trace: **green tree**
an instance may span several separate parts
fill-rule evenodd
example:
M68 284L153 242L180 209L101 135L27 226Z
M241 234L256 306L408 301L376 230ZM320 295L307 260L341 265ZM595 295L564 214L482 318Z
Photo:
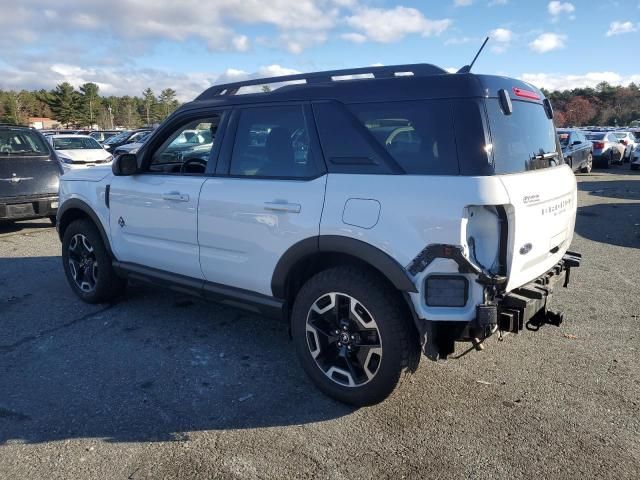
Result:
M79 101L78 94L74 89L72 85L67 82L60 83L52 93L50 107L55 119L66 125L74 123L78 120L79 108Z
M178 103L176 99L176 91L170 88L167 88L162 91L159 97L159 102L161 109L162 119L168 117L170 113L174 111L178 107Z
M82 108L83 120L87 125L92 126L96 121L100 108L99 85L89 82L80 86L79 90L82 96Z
M154 107L156 106L157 102L154 92L151 88L147 88L142 92L143 98L144 116L147 125L151 125L154 118Z

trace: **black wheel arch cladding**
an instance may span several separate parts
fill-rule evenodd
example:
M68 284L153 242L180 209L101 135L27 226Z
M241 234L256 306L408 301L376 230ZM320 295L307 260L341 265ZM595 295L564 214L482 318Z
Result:
M360 260L376 269L381 273L399 290L403 292L417 292L416 288L409 274L398 262L385 252L368 243L345 236L335 235L322 235L302 240L289 248L282 256L275 267L271 283L273 297L286 299L287 293L287 284L290 274L298 263L320 253L336 253L349 255Z

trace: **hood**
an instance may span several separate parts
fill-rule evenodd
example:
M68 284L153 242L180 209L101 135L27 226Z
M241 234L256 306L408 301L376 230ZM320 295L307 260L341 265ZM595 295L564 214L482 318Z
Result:
M70 170L61 177L63 181L83 181L98 182L112 174L112 168L109 164L104 166L97 166L90 168L83 168Z
M56 152L59 157L63 157L70 158L75 163L89 163L108 160L111 155L109 152L103 149L73 149L69 150L57 150Z

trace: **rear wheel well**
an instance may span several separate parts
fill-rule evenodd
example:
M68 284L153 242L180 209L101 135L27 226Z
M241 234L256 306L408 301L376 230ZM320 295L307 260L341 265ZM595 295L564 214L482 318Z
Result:
M352 255L339 252L318 252L301 258L288 273L285 285L285 291L287 310L287 318L290 319L290 313L300 288L312 277L322 271L338 266L350 265L365 271L379 278L398 299L398 303L402 308L418 344L420 340L415 323L415 314L409 298L400 291L382 272L363 260Z

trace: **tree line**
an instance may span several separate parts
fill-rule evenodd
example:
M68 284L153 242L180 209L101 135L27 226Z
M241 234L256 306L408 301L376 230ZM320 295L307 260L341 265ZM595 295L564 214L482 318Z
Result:
M0 91L0 122L23 124L28 124L28 117L47 117L56 120L62 127L87 128L95 125L103 129L118 127L134 128L159 123L179 106L174 89L166 88L157 97L151 88L145 89L140 96L101 96L99 86L94 83L85 83L77 89L65 81L52 90L22 91ZM558 127L591 125L614 126L640 126L640 87L634 83L624 86L614 86L603 81L594 88L587 87L561 91L542 91L551 101L555 111L555 122Z
M111 129L117 127L133 128L152 125L160 122L179 106L175 90L166 87L157 97L151 88L145 89L140 96L101 96L99 86L94 83L85 83L76 90L70 83L65 82L58 85L53 90L21 91L0 91L0 122L28 125L30 117L46 117L57 121L62 127L89 128L96 126L101 129Z
M561 91L547 91L543 89L543 93L549 98L554 108L556 125L560 127L571 126L640 126L640 88L634 83L624 86L613 86L606 82L602 82L594 88L587 87Z

